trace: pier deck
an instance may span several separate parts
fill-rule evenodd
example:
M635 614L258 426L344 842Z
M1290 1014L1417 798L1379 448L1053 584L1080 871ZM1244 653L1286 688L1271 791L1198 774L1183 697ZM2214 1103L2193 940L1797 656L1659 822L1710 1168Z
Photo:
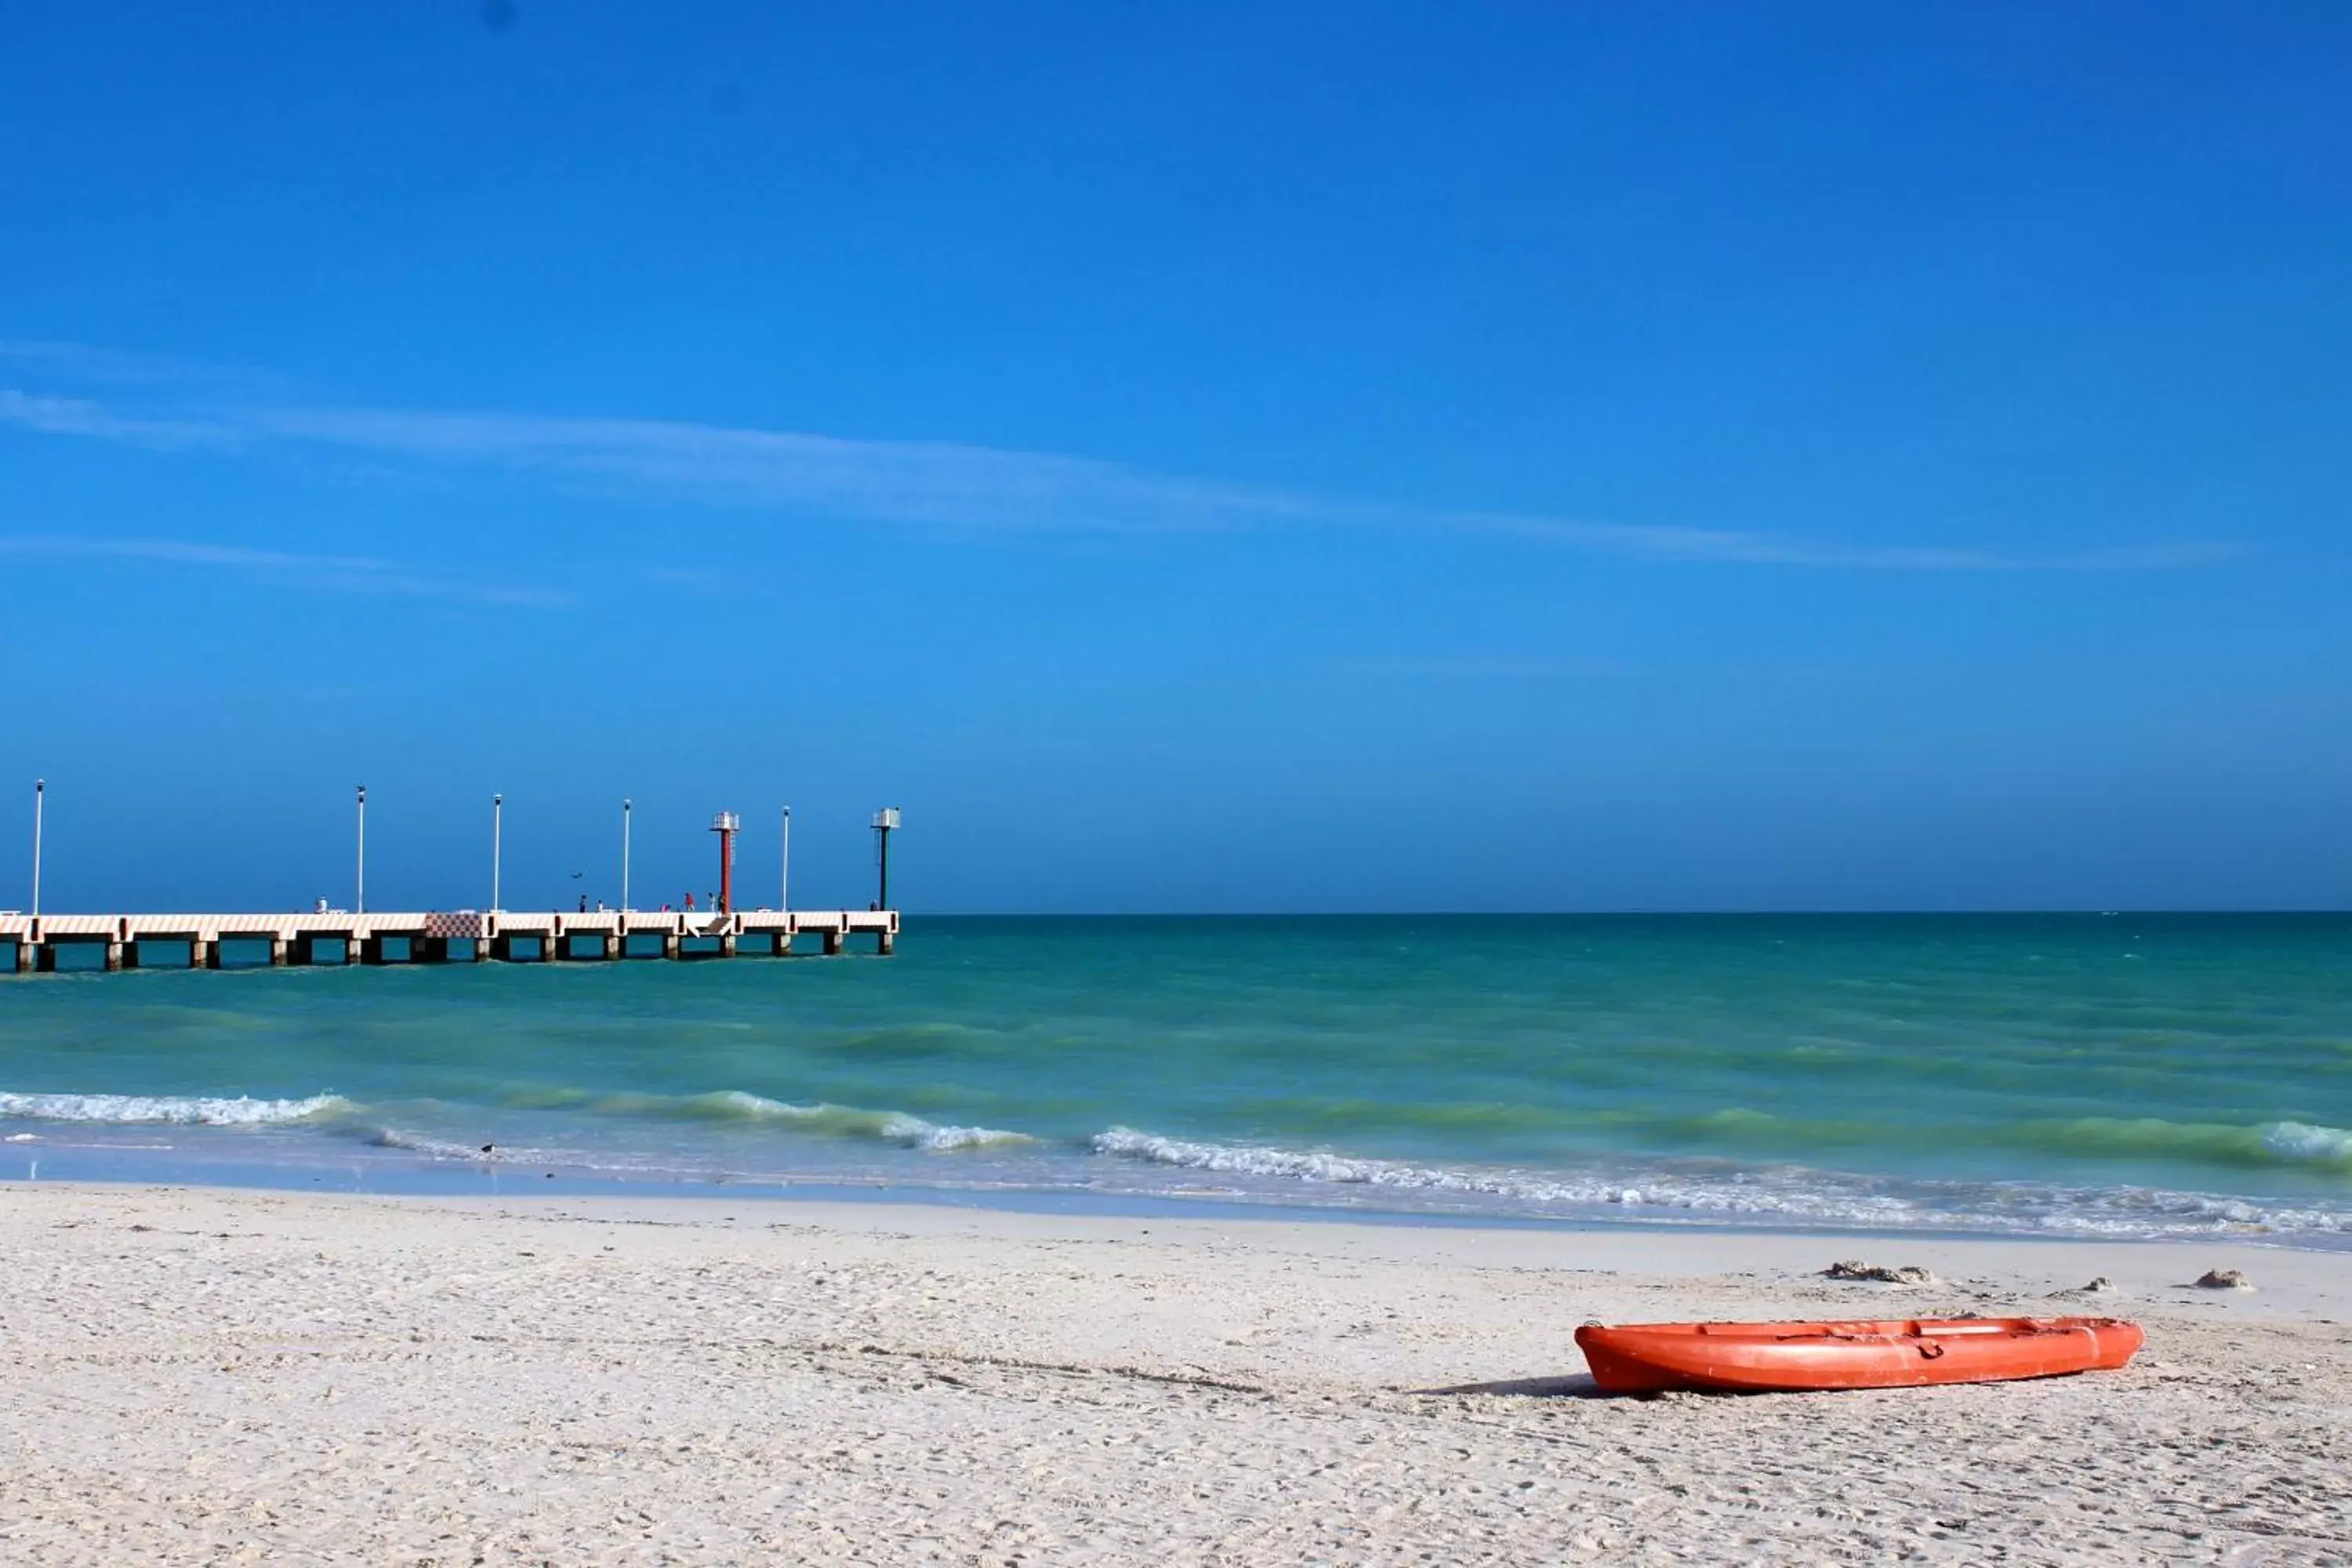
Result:
M841 954L854 937L873 936L878 953L891 953L900 925L898 910L826 911L759 910L729 911L529 911L232 913L118 915L0 913L0 972L54 972L65 948L102 948L105 970L153 966L215 968L242 966L226 944L248 944L251 963L270 965L478 962L573 962L659 957L675 960L788 954L796 938L816 936L825 955ZM150 959L142 946L186 948Z

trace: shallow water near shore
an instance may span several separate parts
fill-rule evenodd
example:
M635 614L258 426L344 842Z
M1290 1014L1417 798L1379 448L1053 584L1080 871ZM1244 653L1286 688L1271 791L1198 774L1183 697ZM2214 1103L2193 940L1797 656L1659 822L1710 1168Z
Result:
M1199 1198L1356 1213L2159 1237L2239 1235L2327 1247L2352 1240L2352 916L2042 916L910 920L898 957L46 976L0 982L0 1174L310 1182L329 1169L374 1191L560 1176L560 1186L813 1184L1137 1202Z

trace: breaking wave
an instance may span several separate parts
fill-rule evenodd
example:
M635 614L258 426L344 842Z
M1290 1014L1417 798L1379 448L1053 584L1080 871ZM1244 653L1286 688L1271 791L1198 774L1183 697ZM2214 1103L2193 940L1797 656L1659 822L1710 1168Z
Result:
M2267 1147L2284 1157L2333 1164L2352 1165L2352 1131L2336 1128L2287 1121L2271 1123L2259 1130Z
M991 1128L936 1123L902 1111L869 1110L829 1103L798 1104L737 1090L683 1096L635 1094L604 1096L533 1094L527 1102L540 1108L554 1104L597 1117L756 1126L770 1125L853 1142L861 1141L926 1152L946 1152L1036 1143L1028 1134ZM437 1158L530 1163L580 1158L548 1150L469 1144L389 1127L376 1130L370 1141L382 1147L396 1148Z
M2213 1167L2336 1167L2352 1171L2352 1132L2332 1127L2284 1121L2256 1125L2179 1121L2157 1118L2083 1118L2067 1121L2028 1121L1998 1130L1988 1140L2010 1147L2070 1158L2192 1163Z
M1417 1195L1425 1205L1537 1214L1614 1213L1630 1221L1737 1219L1802 1225L2143 1237L2305 1233L2352 1237L2352 1208L2271 1205L2227 1196L2123 1185L2095 1187L2017 1182L1900 1180L1796 1167L1699 1172L1627 1163L1607 1171L1570 1173L1507 1167L1425 1164L1269 1146L1181 1140L1116 1126L1088 1141L1095 1153L1163 1167L1276 1184L1294 1182ZM2300 1129L2341 1138L2333 1129Z
M1736 1180L1698 1187L1685 1181L1636 1180L1619 1175L1575 1176L1521 1169L1428 1165L1259 1145L1238 1145L1177 1140L1118 1126L1095 1136L1090 1142L1096 1152L1165 1166L1234 1175L1286 1178L1306 1182L1497 1198L1544 1207L1643 1206L1698 1209L1743 1214L1786 1213L1803 1217L1901 1223L1911 1205L1891 1196L1868 1199L1859 1206L1841 1202L1833 1217L1825 1205L1790 1205L1787 1195L1754 1189Z
M866 1138L911 1148L942 1152L1035 1142L1028 1134L983 1127L938 1124L902 1111L868 1110L824 1102L807 1105L778 1100L740 1090L724 1090L709 1094L681 1097L631 1097L597 1101L590 1109L599 1113L649 1115L720 1121L785 1123L812 1132L852 1139Z
M152 1096L105 1094L30 1094L0 1092L0 1118L81 1123L232 1126L272 1125L322 1120L351 1111L352 1103L337 1094L322 1094L302 1099L276 1099Z
M622 1173L845 1173L864 1180L1028 1186L1360 1209L1668 1224L1748 1224L2149 1238L2299 1235L2331 1247L2352 1242L2352 1131L2322 1123L2280 1121L2251 1126L2138 1119L2046 1120L1970 1135L1973 1143L2023 1142L2105 1163L2077 1179L1873 1173L1820 1166L1806 1159L1602 1152L1516 1163L1446 1156L1373 1157L1316 1146L1166 1136L1119 1124L1089 1136L1049 1137L815 1100L803 1103L734 1089L685 1095L532 1089L504 1099L501 1110L421 1100L362 1106L332 1092L300 1098L0 1092L0 1121L56 1125L59 1131L12 1132L11 1141L63 1141L72 1124L104 1142L104 1127L297 1128L432 1162L562 1166ZM2189 1169L2260 1163L2296 1173L2262 1198L2197 1191ZM2151 1176L2179 1186L2099 1180L2088 1173ZM645 1123L670 1123L677 1131L651 1137ZM514 1111L553 1112L556 1120L516 1119ZM925 1156L921 1174L899 1150Z

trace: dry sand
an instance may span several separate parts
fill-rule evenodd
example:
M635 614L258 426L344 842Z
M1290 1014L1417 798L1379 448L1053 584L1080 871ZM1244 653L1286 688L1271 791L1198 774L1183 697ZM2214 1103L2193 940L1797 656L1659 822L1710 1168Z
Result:
M2247 1247L2171 1247L1034 1216L930 1206L707 1201L424 1201L243 1192L8 1184L0 1194L0 1561L14 1563L762 1563L2352 1562L2352 1258ZM1592 1398L1570 1334L1582 1320L2071 1310L2124 1311L2148 1325L2148 1350L2126 1373L2037 1383L1830 1396ZM1848 1256L1930 1266L1948 1283L1910 1289L1828 1282L1814 1271ZM2245 1269L2256 1291L2200 1292L2181 1282L2226 1266ZM2119 1289L2095 1298L2052 1295L2096 1274Z

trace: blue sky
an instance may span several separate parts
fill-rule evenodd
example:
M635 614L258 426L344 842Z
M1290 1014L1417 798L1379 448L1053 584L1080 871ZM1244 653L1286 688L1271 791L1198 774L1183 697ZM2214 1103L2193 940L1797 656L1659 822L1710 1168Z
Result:
M743 811L751 896L772 897L775 806L795 807L794 901L864 904L873 806L905 806L893 885L915 910L2343 907L2352 878L2348 559L2352 12L2323 5L2192 11L2121 5L903 5L154 4L17 9L0 68L0 906L24 902L33 776L50 779L45 902L54 909L274 905L349 896L352 785L371 786L371 904L453 906L487 898L488 796L506 793L509 905L618 897L618 799L636 798L638 901L709 887L710 811Z

